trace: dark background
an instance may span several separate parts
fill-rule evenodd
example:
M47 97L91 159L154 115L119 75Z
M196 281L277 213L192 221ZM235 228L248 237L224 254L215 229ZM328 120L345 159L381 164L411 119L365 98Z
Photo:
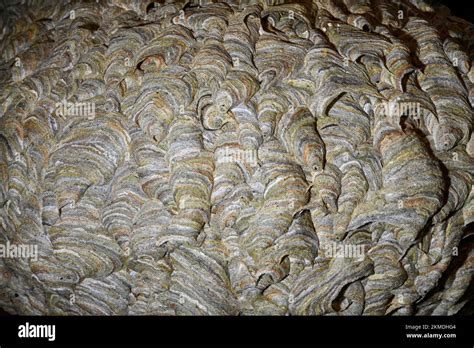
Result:
M452 14L458 17L460 17L474 24L474 0L429 0L428 2L432 4L442 4L450 8Z

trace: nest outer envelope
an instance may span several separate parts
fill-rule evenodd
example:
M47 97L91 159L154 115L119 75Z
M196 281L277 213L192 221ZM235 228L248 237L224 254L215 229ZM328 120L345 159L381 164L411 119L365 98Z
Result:
M474 100L474 25L451 15L448 9L421 1L349 0L210 2L148 2L111 0L98 2L10 1L0 7L0 244L11 253L0 258L0 307L10 314L43 315L449 315L465 313L472 298L474 195L472 180L474 170L473 108ZM21 246L32 247L24 258L10 252Z

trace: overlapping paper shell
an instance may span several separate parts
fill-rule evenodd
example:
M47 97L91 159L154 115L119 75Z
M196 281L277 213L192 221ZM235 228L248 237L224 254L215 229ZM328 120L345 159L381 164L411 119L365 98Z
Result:
M466 313L472 306L474 195L474 114L474 25L451 15L449 10L417 0L309 1L299 4L286 1L206 1L197 2L120 0L60 2L28 0L2 2L0 14L0 244L34 246L38 254L21 257L3 255L0 259L0 308L10 313L44 315L426 315Z

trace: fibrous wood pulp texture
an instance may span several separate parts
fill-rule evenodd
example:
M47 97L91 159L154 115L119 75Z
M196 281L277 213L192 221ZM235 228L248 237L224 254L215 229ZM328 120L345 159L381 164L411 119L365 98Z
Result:
M474 101L474 25L451 15L448 9L419 1L350 0L295 3L271 2L158 2L109 0L84 2L28 1L6 4L0 10L0 241L4 254L0 259L0 307L10 313L48 315L263 315L431 315L460 313L472 296L474 196L471 179L474 173L473 105ZM30 245L30 254L20 257L11 250Z

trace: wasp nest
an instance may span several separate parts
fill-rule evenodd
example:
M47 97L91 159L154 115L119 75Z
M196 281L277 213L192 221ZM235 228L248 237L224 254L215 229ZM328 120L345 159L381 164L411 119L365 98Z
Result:
M117 0L64 3L30 0L0 8L0 253L0 307L10 313L46 315L238 315L438 315L462 313L469 304L474 263L471 231L474 220L474 159L473 116L474 92L474 25L450 15L449 10L417 0L316 0L302 4L282 2L151 2Z

